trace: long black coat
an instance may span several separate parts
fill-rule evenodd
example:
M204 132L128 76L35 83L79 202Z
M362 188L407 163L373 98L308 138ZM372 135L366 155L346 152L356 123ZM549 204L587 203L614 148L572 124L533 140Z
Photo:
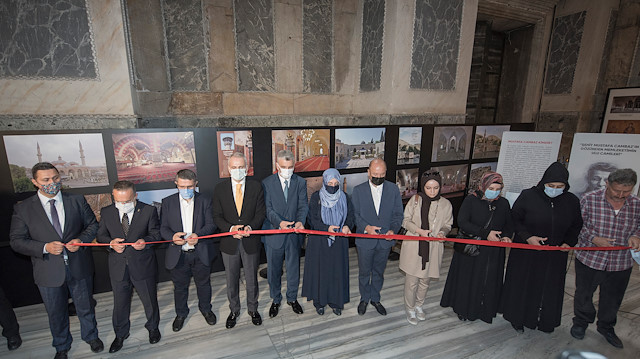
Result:
M512 249L509 256L500 309L505 319L517 326L525 326L529 328L549 332L560 325L565 284L567 252ZM575 245L582 226L582 220L579 199L565 188L564 193L552 199L544 193L544 183L555 182L565 182L566 180L543 179L540 184L522 192L514 204L512 214L516 232L515 241L523 244L531 236L548 237L546 245L559 246L565 243L571 246Z
M454 253L440 304L444 307L452 307L455 313L470 320L480 319L490 324L497 313L500 299L503 281L505 256L505 248L481 246L479 256L471 257L454 251ZM486 239L491 230L502 231L502 236L511 238L513 231L510 206L507 200L501 197L493 201L481 200L481 193L477 193L480 197L468 195L463 202L458 215L458 226L466 233ZM488 227L483 229L490 216L490 206L495 208L493 217Z

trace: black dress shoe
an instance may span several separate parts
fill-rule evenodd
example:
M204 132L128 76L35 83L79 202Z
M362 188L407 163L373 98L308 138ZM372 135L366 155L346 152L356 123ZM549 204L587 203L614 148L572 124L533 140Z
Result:
M236 326L237 317L239 316L239 313L235 313L231 312L226 321L226 328L230 329Z
M371 301L371 303L375 308L379 314L384 316L387 315L386 309L384 307L380 302L375 302Z
M176 316L176 317L173 322L172 326L172 330L175 332L176 332L180 331L183 327L186 317Z
M468 321L466 320L468 319L463 316L459 314L457 316L459 320L464 321Z
M259 276L265 279L267 279L268 275L268 272L266 267L262 269L259 272Z
M68 350L64 350L56 352L54 359L67 359L68 357Z
M365 314L368 303L363 301L361 301L358 306L357 310L359 315L363 315Z
M514 330L518 333L524 333L524 329L523 325L516 325L512 323L511 324Z
M127 336L121 337L116 337L112 343L109 350L109 353L114 353L120 350L123 346L124 341L129 337L129 334L125 335Z
M260 315L256 310L256 312L252 312L250 311L247 313L251 316L252 320L252 323L257 326L261 325L262 323L262 319Z
M623 345L622 341L618 338L613 329L607 330L599 328L597 328L597 331L604 336L608 343L617 348L622 349Z
M104 345L102 341L98 338L95 339L88 342L88 343L90 346L92 352L94 353L98 353L103 351L104 349Z
M570 332L573 338L581 340L585 337L585 334L586 328L579 326L574 324L571 328Z
M217 319L215 315L212 311L210 311L206 313L203 313L203 315L208 325L214 325L217 323Z
M22 340L19 334L8 338L7 341L7 346L10 351L14 350L20 347L22 343Z
M325 311L325 308L323 307L316 307L316 311L318 315L324 315Z
M294 313L299 314L303 314L303 310L301 306L297 300L296 300L292 302L287 302L287 304L291 306Z
M151 344L155 344L159 342L161 338L161 334L159 330L158 329L154 329L149 331L149 343Z
M333 308L333 313L338 316L341 316L342 312L342 309L340 308Z
M276 317L278 315L279 311L280 303L277 303L273 302L269 310L269 317L272 318Z

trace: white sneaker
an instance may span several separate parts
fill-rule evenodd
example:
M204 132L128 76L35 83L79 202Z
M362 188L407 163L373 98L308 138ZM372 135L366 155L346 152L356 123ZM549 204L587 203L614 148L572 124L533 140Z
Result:
M406 310L407 321L411 324L413 325L417 325L418 323L417 317L416 316L416 312L412 310Z
M426 316L425 312L424 312L422 307L418 306L415 309L416 314L416 318L421 321L422 321L426 320Z

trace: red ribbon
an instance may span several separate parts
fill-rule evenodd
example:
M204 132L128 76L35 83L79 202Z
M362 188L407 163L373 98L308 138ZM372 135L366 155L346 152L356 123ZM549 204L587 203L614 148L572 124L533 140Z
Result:
M632 248L628 246L595 247L573 247L545 246L547 245L538 246L520 243L512 243L471 239L449 238L424 237L401 235L390 235L382 234L376 235L357 233L346 234L339 232L335 233L331 232L303 229L274 229L270 230L252 230L247 233L254 235L264 235L293 233L332 236L379 239L394 240L435 241L445 241L457 243L472 244L486 246L512 248L549 251L568 250L602 251L621 250L626 250ZM198 239L206 239L230 236L237 234L244 234L244 231L235 231L196 237ZM73 243L70 245L85 246L109 246L109 243ZM145 244L149 244L172 243L172 240L146 242ZM120 243L123 245L132 245L136 243Z

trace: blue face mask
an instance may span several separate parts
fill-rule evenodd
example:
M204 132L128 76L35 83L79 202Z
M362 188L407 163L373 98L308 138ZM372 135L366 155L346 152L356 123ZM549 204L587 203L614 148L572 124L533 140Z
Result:
M194 189L190 188L186 188L188 189L179 189L180 196L184 199L190 199L194 197Z
M487 199L492 200L498 197L501 191L492 190L486 189L488 190L485 190L484 194Z
M554 198L558 196L564 192L564 188L553 188L546 186L545 187L544 191L547 196L551 198Z

